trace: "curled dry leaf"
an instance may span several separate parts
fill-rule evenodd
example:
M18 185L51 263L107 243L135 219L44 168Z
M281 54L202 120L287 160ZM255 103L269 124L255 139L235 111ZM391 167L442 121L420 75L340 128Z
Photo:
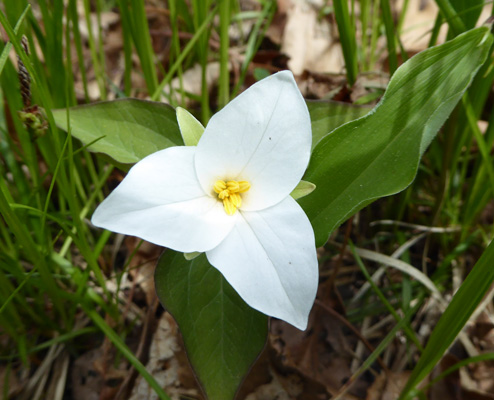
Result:
M152 341L149 353L149 359L146 368L153 376L156 381L163 387L172 400L177 400L184 396L192 396L196 399L200 392L193 377L193 374L188 365L185 354L179 343L177 326L170 314L166 313L162 315ZM138 376L129 400L139 400L143 399L152 400L159 400L158 396L142 376Z

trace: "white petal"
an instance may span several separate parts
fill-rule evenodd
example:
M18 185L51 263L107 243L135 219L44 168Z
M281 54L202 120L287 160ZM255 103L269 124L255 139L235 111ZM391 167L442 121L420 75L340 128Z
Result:
M150 242L179 251L188 252L209 250L222 241L232 228L237 217L226 214L220 201L204 193L196 177L194 166L195 147L173 147L152 154L136 164L121 183L99 206L91 218L94 225L113 231L129 235L137 236Z
M231 285L250 306L268 315L282 319L302 330L306 328L309 313L315 298L318 282L318 267L313 230L307 217L298 204L290 196L280 203L270 208L255 212L242 212L235 226L222 243L206 253L210 263L220 271Z
M309 113L305 102L290 71L283 71L260 81L249 88L212 117L199 143L195 163L198 178L205 192L210 192L215 180L245 180L251 182L251 189L243 195L242 210L252 211L269 207L281 201L296 187L308 165L311 145L311 126Z

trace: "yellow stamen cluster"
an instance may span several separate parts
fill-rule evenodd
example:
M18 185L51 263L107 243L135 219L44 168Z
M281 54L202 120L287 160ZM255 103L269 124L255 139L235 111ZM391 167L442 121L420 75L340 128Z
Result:
M250 189L250 184L246 181L229 181L217 180L214 185L214 191L218 194L218 198L223 201L225 212L229 215L234 215L236 211L241 205L242 200L240 194L246 192Z

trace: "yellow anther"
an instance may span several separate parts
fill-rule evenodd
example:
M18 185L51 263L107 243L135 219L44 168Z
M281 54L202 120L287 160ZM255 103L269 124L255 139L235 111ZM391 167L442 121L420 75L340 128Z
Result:
M235 213L237 208L236 207L230 199L231 198L225 198L223 201L224 208L227 214L230 215L234 215Z
M230 192L229 191L225 189L218 193L218 198L220 198L222 200L230 196Z
M223 201L225 212L229 215L234 215L236 211L241 205L242 199L239 193L244 193L250 189L250 184L246 181L227 181L219 180L215 182L213 187L214 191L218 194L218 198Z
M240 195L236 193L232 193L231 195L230 193L230 200L235 207L238 208L240 207L241 203L241 197Z
M226 182L221 180L217 180L219 181L216 181L214 187L214 191L219 194L220 193L227 188Z
M227 187L230 192L233 193L237 193L239 190L239 182L235 181L228 181L227 183Z
M239 187L239 188L238 192L241 193L247 192L250 188L250 183L246 181L240 181L239 183L238 181Z

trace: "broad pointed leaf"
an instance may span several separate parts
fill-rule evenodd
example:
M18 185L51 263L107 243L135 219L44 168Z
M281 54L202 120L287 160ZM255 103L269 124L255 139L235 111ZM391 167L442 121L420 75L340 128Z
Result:
M267 336L267 317L247 305L239 296L216 269L209 264L204 253L188 262L182 254L167 249L158 262L155 274L156 290L162 304L173 316L179 325L184 341L187 353L196 375L209 399L214 400L232 400L240 384L265 344Z
M175 110L170 106L162 103L131 99L118 100L73 107L69 109L71 135L81 140L83 144L90 144L89 150L107 154L119 163L136 163L146 156L157 151L173 146L184 145L176 118ZM61 129L68 130L66 109L52 110L56 123Z
M350 103L346 103L333 101L313 100L306 100L310 115L312 131L312 149L316 146L319 141L329 133L343 124L361 117L368 113L372 107L368 106L357 106Z
M482 27L467 32L444 44L424 51L403 64L395 73L382 100L367 116L343 125L322 139L315 148L304 179L315 184L317 188L312 194L300 200L315 230L317 244L322 245L327 239L331 231L347 218L377 198L397 193L406 188L414 179L421 156L460 99L486 57L493 40L488 28Z

